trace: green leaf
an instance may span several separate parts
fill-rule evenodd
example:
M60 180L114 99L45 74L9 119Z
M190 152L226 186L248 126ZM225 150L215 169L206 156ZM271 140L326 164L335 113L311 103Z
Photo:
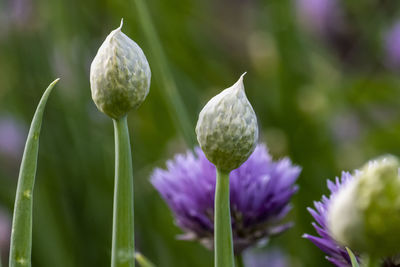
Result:
M140 253L135 253L135 258L137 262L138 262L141 267L154 267L156 266Z
M48 86L41 99L32 120L25 147L20 169L16 194L12 227L10 250L9 265L10 267L31 266L32 234L32 218L33 192L37 166L37 161L39 146L39 138L44 110L49 96L53 88L59 79L57 79Z
M359 267L359 265L355 256L351 250L350 249L346 247L346 249L350 257L352 265L352 267Z

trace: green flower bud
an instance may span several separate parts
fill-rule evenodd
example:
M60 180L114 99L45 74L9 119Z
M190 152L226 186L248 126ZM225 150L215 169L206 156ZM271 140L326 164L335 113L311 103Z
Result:
M138 108L145 99L149 91L151 73L149 65L143 52L138 45L121 31L123 24L122 19L120 27L111 32L100 47L91 65L90 74L90 78L92 97L99 110L111 117L115 119L122 117L130 110Z
M243 82L244 73L237 82L231 87L224 90L219 94L212 98L205 106L200 113L196 128L196 132L198 141L207 158L219 169L223 171L230 171L239 167L251 154L254 150L258 139L258 127L255 113L245 94Z
M400 164L399 159L391 155L376 159L368 163L355 175L355 179L350 182L337 196L333 198L328 215L328 224L330 231L335 239L344 245L349 247L354 250L376 256L388 257L400 252L400 228L400 181L399 170Z

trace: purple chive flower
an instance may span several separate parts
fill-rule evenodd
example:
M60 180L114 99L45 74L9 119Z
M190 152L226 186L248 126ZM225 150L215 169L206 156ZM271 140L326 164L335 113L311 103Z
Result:
M22 124L18 121L11 117L0 117L0 156L2 155L8 158L15 159L19 158L22 154L24 146L26 136L26 130Z
M11 232L11 217L1 206L0 211L0 250L1 258L3 262L3 266L5 266L9 251Z
M308 30L316 34L324 36L329 34L333 31L335 31L342 26L343 22L341 14L341 10L339 4L337 0L296 0L295 3L296 10L301 24Z
M289 202L292 196L297 190L297 186L294 184L300 173L300 167L292 165L291 161L287 158L277 161L273 161L265 145L258 145L253 153L244 164L230 173L230 197L233 235L235 252L239 253L246 248L259 241L280 233L291 227L291 223L280 222L291 209ZM151 182L161 195L175 215L176 224L186 233L179 238L186 240L198 240L211 250L213 246L213 231L214 199L216 176L216 168L209 162L200 148L196 148L194 153L190 151L185 154L178 154L174 159L167 162L167 170L156 169L152 175Z
M353 177L350 173L346 172L342 172L341 178L336 177L335 181L333 182L329 180L327 182L327 186L331 193L329 197L323 196L321 200L314 202L315 209L308 208L308 210L315 220L312 224L319 236L315 236L304 234L303 237L309 240L315 244L320 249L327 254L326 259L335 265L339 267L351 267L351 261L345 248L341 246L333 239L328 231L327 221L326 215L327 217L330 202L333 196L347 184Z
M244 254L243 259L246 267L263 267L267 266L278 267L290 267L290 261L287 254L278 248L273 248L266 250L247 250Z
M384 45L386 57L386 65L390 68L396 69L400 69L400 21L399 21L393 25L388 31L385 35L384 40L385 44Z

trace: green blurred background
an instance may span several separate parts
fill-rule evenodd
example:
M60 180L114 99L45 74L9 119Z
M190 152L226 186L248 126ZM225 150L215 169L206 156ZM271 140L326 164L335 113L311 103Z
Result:
M248 72L245 79L246 92L258 116L262 142L266 142L274 158L288 156L304 169L298 181L300 190L293 199L293 209L289 218L295 222L294 227L261 249L267 252L273 247L287 257L288 266L329 266L322 253L307 240L300 237L304 232L315 234L311 226L312 218L305 209L327 192L326 181L340 174L341 170L353 170L370 158L385 153L400 154L400 81L398 73L400 62L400 32L395 27L400 14L400 2L387 0L342 1L338 0L145 0L158 35L171 74L178 88L177 94L167 98L172 87L164 82L157 67L163 60L154 48L154 40L147 38L148 21L143 21L134 0L0 0L0 204L1 208L0 241L3 258L7 256L10 217L12 213L20 159L29 124L41 95L49 83L57 77L61 78L48 104L43 125L34 203L33 266L49 267L80 266L109 266L110 260L114 156L113 126L111 120L97 110L90 96L89 73L90 63L107 34L118 26L121 18L125 21L123 31L140 45L147 57L153 72L150 94L140 109L129 115L134 167L137 249L159 266L212 266L213 254L198 244L176 240L175 236L182 232L174 225L171 213L149 182L149 177L154 167L164 167L167 159L192 147L184 138L171 100L181 97L189 123L193 135L198 113L207 100L223 89L233 84L244 71ZM272 266L265 263L257 266Z

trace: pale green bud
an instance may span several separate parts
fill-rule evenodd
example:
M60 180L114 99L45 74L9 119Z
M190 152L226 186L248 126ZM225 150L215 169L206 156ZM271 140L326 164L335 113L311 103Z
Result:
M357 205L357 182L354 178L346 184L333 198L329 206L329 211L327 217L328 228L335 240L341 244L357 251L362 247L365 241L364 232L364 217Z
M255 113L245 94L243 82L244 73L237 82L231 87L224 90L210 100L200 112L196 128L197 139L207 158L219 169L225 171L230 171L237 168L244 163L254 150L258 139L258 127Z
M131 110L139 107L145 99L149 91L151 72L148 62L141 48L132 40L121 31L123 23L122 19L120 27L111 32L100 47L91 65L90 74L90 78L92 97L99 110L111 117L116 119L122 117Z
M399 170L400 164L399 159L391 155L389 155L369 162L356 174L354 179L335 197L332 200L328 215L328 225L333 237L339 242L359 252L364 252L371 255L380 256L391 256L400 252L400 181Z

